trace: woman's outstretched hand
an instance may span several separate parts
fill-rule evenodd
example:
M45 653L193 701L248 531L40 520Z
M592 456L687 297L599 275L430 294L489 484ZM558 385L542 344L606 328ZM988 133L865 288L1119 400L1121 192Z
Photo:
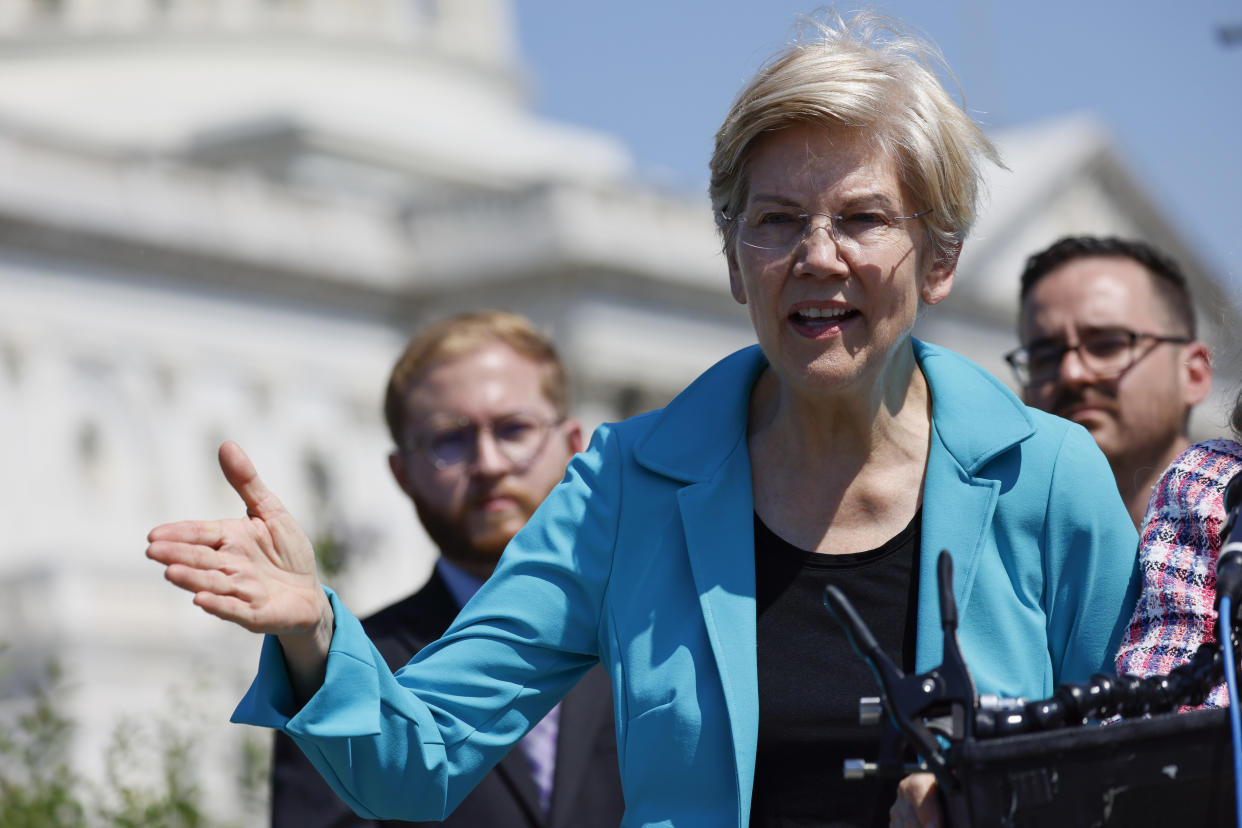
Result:
M332 608L318 580L313 548L307 536L279 500L263 483L247 455L236 443L226 442L219 449L219 463L227 480L246 505L248 517L210 521L185 521L160 525L149 533L146 556L166 566L165 579L194 594L194 603L211 614L255 632L279 635L294 686L308 697L321 682L333 628Z

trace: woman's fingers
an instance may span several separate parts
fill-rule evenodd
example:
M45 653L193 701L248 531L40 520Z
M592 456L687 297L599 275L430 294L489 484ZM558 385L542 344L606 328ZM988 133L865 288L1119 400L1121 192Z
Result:
M148 556L166 564L164 578L174 585L193 594L193 603L213 615L238 624L253 632L280 632L299 624L306 625L297 612L289 613L278 604L274 604L271 583L247 563L216 550L199 546L161 542L151 545ZM293 598L293 590L288 590L288 595Z
M199 543L168 540L156 540L149 543L146 552L148 558L168 566L177 564L200 569L216 568L218 564L217 550L211 546L206 546Z
M266 521L275 518L286 511L278 497L266 487L248 456L236 443L229 441L221 445L218 454L219 463L226 479L246 505L249 514Z
M890 810L890 828L939 828L945 823L937 795L937 785L934 775L927 773L917 773L906 777L899 783L897 800Z
M167 565L178 564L198 569L235 569L248 563L260 563L266 559L262 529L257 530L248 520L223 521L186 522L161 526L151 531L146 553L148 558Z
M309 539L284 508L279 499L265 487L245 452L231 441L220 447L220 464L228 481L245 502L250 517L210 521L185 521L160 525L148 534L147 557L164 565L166 580L194 594L194 603L209 613L238 624L251 631L300 636L321 626L323 597L315 571L314 552Z
M224 528L222 521L182 521L160 525L151 530L148 535L148 543L167 542L189 544L198 544L212 548L223 542Z
M271 631L258 622L254 609L248 602L233 596L204 591L195 593L193 603L208 613L221 619L235 623L249 631L262 633Z
M227 442L221 445L219 452L220 464L226 478L245 503L250 516L262 522L265 528L258 544L248 544L245 550L247 554L262 552L270 557L273 564L284 571L311 574L314 570L314 554L309 538L285 508L279 498L263 484L249 458L236 443Z
M176 563L166 566L165 578L177 586L191 592L209 592L220 595L240 596L242 591L237 580L232 576L214 568L201 568L190 565Z

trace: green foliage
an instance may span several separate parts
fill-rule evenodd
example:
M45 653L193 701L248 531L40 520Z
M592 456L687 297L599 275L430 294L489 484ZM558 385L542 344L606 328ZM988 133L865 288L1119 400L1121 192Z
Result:
M313 538L312 543L316 559L316 565L324 581L330 581L346 569L349 564L352 550L339 533L328 530L322 530Z
M169 828L205 828L210 824L200 808L200 793L195 783L191 758L191 738L167 722L157 722L155 736L139 720L126 718L117 724L106 757L106 787L99 799L97 810L104 824L118 828L145 828L149 826L165 826ZM156 757L156 768L143 768L150 765L150 757Z
M240 745L241 751L241 759L238 770L239 775L238 780L241 795L247 811L251 813L267 813L269 808L270 786L270 773L272 765L272 740L269 733L248 728L245 732ZM262 738L256 735L262 733Z
M337 519L321 520L321 526L312 534L312 545L315 553L317 568L324 581L329 583L337 577L369 556L373 551L377 538L377 533L363 526L353 525Z
M68 762L68 748L74 726L53 704L53 688L60 683L61 673L56 664L48 664L47 679L31 688L28 703L14 715L6 716L0 724L0 825L18 828L70 828L86 825L84 809L77 797L79 783Z
M75 726L57 703L63 680L58 666L48 665L44 680L11 695L0 710L0 827L12 828L226 828L205 813L195 766L199 741L185 713L194 706L185 699L174 699L178 715L125 718L115 724L104 758L103 782L88 781L75 771L70 762ZM238 763L242 795L250 813L266 814L271 746L248 733L241 743Z

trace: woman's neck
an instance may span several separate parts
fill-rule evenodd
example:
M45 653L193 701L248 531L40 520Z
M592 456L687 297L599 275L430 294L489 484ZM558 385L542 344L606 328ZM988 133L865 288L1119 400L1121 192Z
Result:
M874 454L924 445L930 420L930 392L908 341L902 349L886 361L880 377L862 377L842 387L823 389L787 382L769 367L759 378L750 397L749 440L809 462L831 461L835 464L853 459L861 466Z
M794 545L818 551L862 551L881 545L908 523L921 502L922 483L930 444L931 392L910 351L908 367L890 363L887 384L873 386L870 393L856 389L834 394L807 395L785 383L770 369L757 381L751 400L751 421L748 439L756 510L768 526Z

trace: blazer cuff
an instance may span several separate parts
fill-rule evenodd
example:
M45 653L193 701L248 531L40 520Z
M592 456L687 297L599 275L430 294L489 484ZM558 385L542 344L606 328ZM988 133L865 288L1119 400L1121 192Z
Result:
M374 735L379 732L380 690L377 670L389 671L387 666L366 635L359 620L350 612L331 589L324 587L334 612L334 631L327 662L324 683L301 709L297 708L279 640L273 635L265 636L260 655L259 670L249 689L234 711L230 721L282 730L292 735L329 737Z

